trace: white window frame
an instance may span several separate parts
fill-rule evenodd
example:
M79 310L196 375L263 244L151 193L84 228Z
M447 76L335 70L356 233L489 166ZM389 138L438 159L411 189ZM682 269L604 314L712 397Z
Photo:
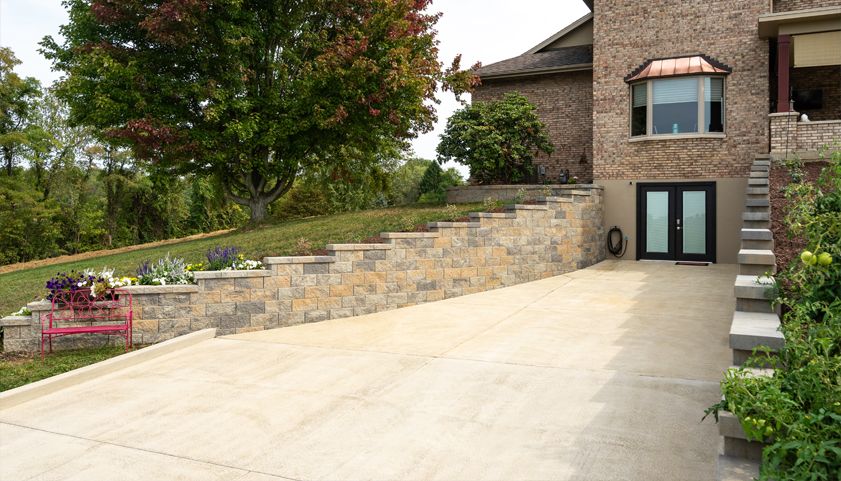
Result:
M726 116L727 106L727 88L726 75L694 75L688 76L662 77L647 79L629 84L628 93L629 102L628 119L628 133L630 142L676 139L699 138L726 138L727 128ZM705 112L704 103L705 93L704 78L722 78L724 102L722 107L724 111L723 132L705 132L701 131L689 133L661 133L657 134L653 133L653 82L686 77L698 79L698 126L705 126ZM643 84L647 85L646 126L646 135L632 136L633 120L633 87Z

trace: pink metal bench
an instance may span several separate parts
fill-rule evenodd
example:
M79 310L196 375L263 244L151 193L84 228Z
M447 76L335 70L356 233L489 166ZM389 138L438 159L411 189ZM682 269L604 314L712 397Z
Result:
M52 353L52 339L74 334L97 333L126 337L126 352L132 344L132 298L129 291L120 289L107 289L104 294L96 298L92 298L89 290L79 291L61 292L55 295L52 301L51 311L42 317L42 334L41 345L42 363L44 359L44 344L46 340L49 344L50 353Z

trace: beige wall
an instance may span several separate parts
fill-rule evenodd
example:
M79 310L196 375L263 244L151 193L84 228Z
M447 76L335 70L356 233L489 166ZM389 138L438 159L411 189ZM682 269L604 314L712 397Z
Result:
M740 244L740 231L742 227L741 215L745 208L747 178L701 178L690 180L694 182L716 182L716 237L716 263L736 263ZM636 260L637 239L636 226L637 219L636 212L637 183L676 182L662 179L633 179L613 180L595 179L594 183L604 186L605 236L612 226L618 226L622 231L623 236L629 236L629 243L623 260ZM616 259L608 251L606 259Z

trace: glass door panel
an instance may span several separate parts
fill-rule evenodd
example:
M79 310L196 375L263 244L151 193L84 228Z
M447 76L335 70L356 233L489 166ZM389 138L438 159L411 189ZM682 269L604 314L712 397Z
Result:
M669 191L650 191L646 193L646 251L653 253L667 253L669 250Z
M683 247L682 252L685 254L706 254L706 191L683 191L683 204L681 224L682 240Z

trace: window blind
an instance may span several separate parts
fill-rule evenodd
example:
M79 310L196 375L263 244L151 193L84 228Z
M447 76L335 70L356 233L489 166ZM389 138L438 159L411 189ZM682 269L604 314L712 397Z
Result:
M712 101L715 102L723 102L723 79L719 78L705 78L705 101L708 102Z
M698 78L686 78L684 79L677 79L658 81L653 82L653 97L652 102L654 105L661 104L685 103L698 101Z
M634 108L647 106L647 84L642 84L633 86L633 106Z

